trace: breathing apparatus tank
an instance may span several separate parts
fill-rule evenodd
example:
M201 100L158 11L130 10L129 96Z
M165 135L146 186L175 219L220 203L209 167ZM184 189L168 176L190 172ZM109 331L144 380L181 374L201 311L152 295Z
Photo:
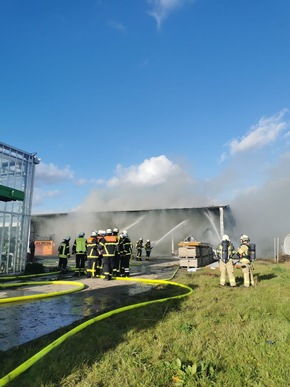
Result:
M222 246L221 258L223 262L227 263L229 259L228 249L229 247L229 242L230 244L229 240L222 240L221 244Z
M256 245L253 243L251 243L249 247L249 251L250 259L251 262L255 260L256 258Z

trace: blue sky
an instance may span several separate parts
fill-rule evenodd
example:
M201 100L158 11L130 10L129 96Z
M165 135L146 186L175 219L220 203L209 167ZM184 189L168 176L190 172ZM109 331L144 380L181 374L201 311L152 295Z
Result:
M289 123L290 93L290 2L286 0L108 0L1 0L0 5L0 117L1 141L31 153L36 152L42 162L37 166L32 213L66 212L78 209L107 210L143 209L161 207L186 207L230 204L240 216L256 211L263 224L274 217L263 218L270 207L278 219L285 215L285 204L289 207L290 181ZM283 230L289 228L286 221Z

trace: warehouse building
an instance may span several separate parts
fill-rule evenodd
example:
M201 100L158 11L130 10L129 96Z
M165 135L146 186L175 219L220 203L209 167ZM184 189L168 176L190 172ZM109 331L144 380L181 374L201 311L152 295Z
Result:
M31 227L31 236L36 242L36 255L53 255L57 254L57 248L62 239L68 235L73 239L81 232L85 232L87 238L90 235L92 230L104 229L117 227L121 230L126 230L135 247L135 241L142 237L145 242L148 238L154 247L152 253L155 255L170 255L175 253L178 248L178 243L186 237L191 236L200 241L207 242L215 246L219 243L221 236L225 232L231 233L235 223L229 205L222 205L220 206L214 206L194 208L171 208L144 210L112 211L104 212L77 212L53 214L41 214L32 216Z

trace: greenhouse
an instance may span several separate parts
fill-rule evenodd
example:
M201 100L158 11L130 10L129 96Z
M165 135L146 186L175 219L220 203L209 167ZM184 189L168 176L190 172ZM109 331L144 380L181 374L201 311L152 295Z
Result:
M0 142L0 164L1 168L0 183L0 226L1 230L0 239L0 273L13 274L21 272L25 269L29 241L33 187L34 183L35 165L41 161L36 157L36 153L31 154Z

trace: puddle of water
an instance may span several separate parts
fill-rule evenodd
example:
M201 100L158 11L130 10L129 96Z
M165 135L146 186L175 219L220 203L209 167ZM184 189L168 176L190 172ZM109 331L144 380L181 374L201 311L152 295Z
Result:
M11 348L25 343L66 326L76 321L80 321L85 317L92 317L103 312L104 310L115 309L121 306L124 299L148 291L152 286L150 285L130 282L124 286L119 285L106 287L99 289L93 289L56 297L26 302L17 302L9 304L0 304L0 350L5 351ZM168 278L173 271L172 267L155 267L150 269L149 263L131 267L132 276L142 277L142 275L155 274L160 275L160 278L167 278L164 274L168 272ZM13 290L13 295L9 292L9 297L15 297L23 295L27 295L27 291L20 289ZM33 290L29 291L33 294Z

